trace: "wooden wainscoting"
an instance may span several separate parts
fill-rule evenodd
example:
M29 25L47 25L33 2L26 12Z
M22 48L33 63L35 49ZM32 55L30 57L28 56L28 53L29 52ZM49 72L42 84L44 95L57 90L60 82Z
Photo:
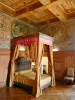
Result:
M1 48L0 53L0 87L7 85L6 84L7 75L8 71L8 67L10 56L10 50L3 50L5 49L2 50Z
M75 68L75 51L59 51L52 53L54 54L53 58L54 56L54 63L55 73L56 79L63 80L64 76L66 72L66 68L70 66Z

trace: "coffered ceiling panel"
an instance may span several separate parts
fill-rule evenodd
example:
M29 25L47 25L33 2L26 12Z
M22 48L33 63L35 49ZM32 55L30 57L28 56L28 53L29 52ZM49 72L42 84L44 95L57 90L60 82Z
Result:
M36 1L37 0L0 0L0 2L1 2L6 5L16 10L18 10L26 6L27 6Z
M27 14L26 17L33 21L37 23L40 22L45 21L49 19L53 19L51 18L55 17L53 14L46 9L46 10L40 8L38 9L37 9Z
M74 0L62 0L62 2L60 4L62 8L67 12L65 13L70 13L75 11L75 5L73 1Z
M13 17L13 19L20 19L24 21L25 18L26 20L27 18L28 22L37 23L35 24L39 23L37 24L44 22L49 22L47 21L54 22L50 20L54 20L55 21L59 19L60 21L65 22L70 18L75 17L75 0L0 0L0 11L5 13Z

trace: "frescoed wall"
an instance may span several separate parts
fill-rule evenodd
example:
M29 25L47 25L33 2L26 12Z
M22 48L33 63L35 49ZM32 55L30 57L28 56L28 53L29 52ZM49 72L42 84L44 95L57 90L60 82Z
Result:
M70 19L72 20L69 20L65 23L59 22L45 25L40 27L40 31L44 33L46 33L54 37L54 48L58 48L58 50L66 51L67 49L67 51L70 50L75 50L75 19Z
M4 49L2 48L6 49L4 48L10 49L10 42L11 38L17 37L22 35L26 36L25 35L33 34L31 33L36 33L37 31L42 31L40 32L48 34L54 37L54 48L58 48L59 52L61 49L62 51L75 50L75 19L72 19L68 21L65 23L60 22L44 25L39 27L39 30L38 29L37 27L27 24L24 24L20 22L16 21L13 21L11 24L11 17L9 17L9 16L5 14L0 12L0 49Z
M24 35L28 35L36 32L36 27L33 26L28 24L23 24L20 22L13 20L15 21L10 21L13 19L11 17L1 12L0 13L0 49L10 49L10 42L12 38Z
M28 24L29 25L23 24L17 21L13 21L12 24L11 28L12 26L12 37L11 35L12 38L20 36L30 35L31 34L36 33L36 27Z
M5 48L3 49L8 48L9 49L10 48L10 44L11 34L11 18L5 14L0 12L0 49L1 49Z

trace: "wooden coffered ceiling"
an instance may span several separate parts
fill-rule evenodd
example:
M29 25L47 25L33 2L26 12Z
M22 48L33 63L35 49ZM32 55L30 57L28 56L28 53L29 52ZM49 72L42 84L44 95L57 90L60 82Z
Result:
M28 21L28 22L37 24L45 22L47 22L45 23L55 21L62 20L60 21L65 22L66 20L75 16L75 0L0 0L0 11L5 13L11 16L16 19L20 19L24 21Z

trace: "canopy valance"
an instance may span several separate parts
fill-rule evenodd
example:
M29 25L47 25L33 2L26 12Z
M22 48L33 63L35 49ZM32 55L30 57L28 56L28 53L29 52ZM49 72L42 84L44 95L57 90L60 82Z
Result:
M22 45L26 45L24 46L29 45L30 45L35 42L38 42L38 37L34 36L35 37L29 37L31 38L26 37L22 39L17 39L13 41L15 45L19 44Z
M39 32L39 35L38 33L35 37L35 35L27 36L23 37L15 38L13 42L14 42L15 45L19 44L22 45L30 45L35 42L45 44L52 46L53 44L53 39L54 41L53 37L49 36L45 34L43 34Z

